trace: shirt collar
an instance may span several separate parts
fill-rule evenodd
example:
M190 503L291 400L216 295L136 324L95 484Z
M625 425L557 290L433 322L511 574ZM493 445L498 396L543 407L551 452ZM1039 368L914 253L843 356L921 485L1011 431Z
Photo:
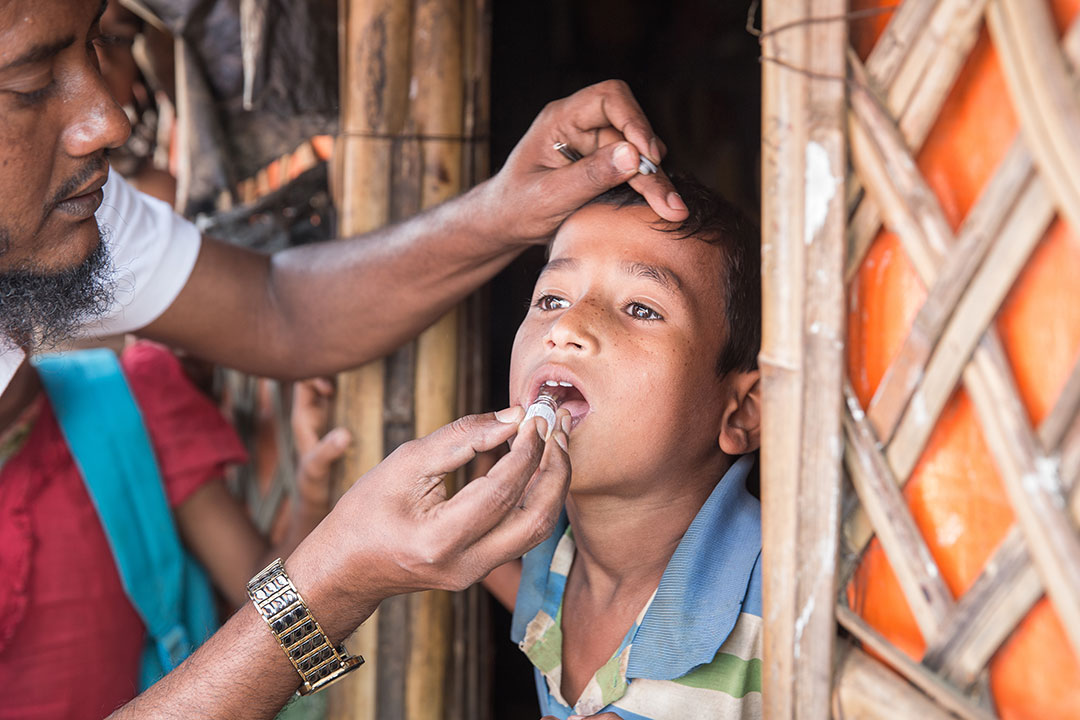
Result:
M735 462L715 488L692 522L665 569L654 599L639 628L631 651L627 672L628 677L667 680L680 677L699 665L711 662L734 627L741 612L748 612L760 616L760 593L751 585L761 548L760 503L746 489L746 479L755 461L754 455L746 455Z
M741 612L761 613L758 565L761 543L759 502L746 489L745 481L756 459L750 455L741 457L729 469L695 517L668 564L655 595L633 641L627 669L627 677L668 680L680 677L696 666L710 662L732 630ZM569 524L564 510L551 537L525 555L510 637L519 644L524 638L528 623L542 610L555 617L561 603L566 576L549 572L555 551Z

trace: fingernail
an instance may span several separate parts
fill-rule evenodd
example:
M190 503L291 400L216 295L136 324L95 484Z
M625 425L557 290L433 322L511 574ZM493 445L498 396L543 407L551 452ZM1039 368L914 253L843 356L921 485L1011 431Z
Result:
M346 428L338 428L333 431L333 436L332 440L335 445L342 447L347 446L351 439L351 434Z
M639 154L629 143L623 142L618 145L614 150L613 157L613 163L619 173L624 174L632 171L636 171L639 164Z
M512 406L512 407L497 411L495 414L496 419L503 423L511 424L520 422L525 411L519 406Z
M563 432L568 436L570 433L572 425L572 420L571 416L567 415L562 418L561 423L561 427Z
M564 452L568 452L568 438L565 432L562 431L554 433L554 439L557 444L562 448Z
M658 164L661 160L661 153L657 139L653 138L650 142L650 149L651 159Z
M535 427L539 437L546 442L548 435L548 424L545 418L539 416L535 416Z
M687 210L687 207L679 194L673 191L668 194L667 198L667 203L672 209L681 210Z

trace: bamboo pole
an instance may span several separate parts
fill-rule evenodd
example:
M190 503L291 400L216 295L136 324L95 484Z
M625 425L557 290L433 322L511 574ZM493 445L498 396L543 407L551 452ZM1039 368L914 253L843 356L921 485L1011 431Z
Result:
M391 142L371 135L389 135L401 130L407 101L407 75L409 7L392 0L341 0L339 6L341 74L341 134L334 151L336 204L339 212L339 233L345 237L379 228L391 220ZM383 418L385 363L380 360L339 376L337 410L339 421L353 432L354 442L341 465L336 487L342 492L357 478L383 459L385 451ZM364 655L369 665L340 683L332 690L328 719L375 719L385 672L381 655L379 628L394 605L392 601L360 627L348 643L350 651Z
M842 448L841 416L844 309L843 284L845 192L845 70L846 24L841 21L809 23L810 18L841 18L847 6L843 0L766 1L763 14L763 341L760 359L763 393L763 443L762 462L764 586L764 634L763 698L765 718L828 718L830 710L830 686L835 630L834 614Z
M360 229L366 230L404 218L449 199L486 174L487 156L470 140L487 129L488 47L490 12L487 0L414 0L409 4L386 0L342 0L343 149L335 178L344 199L342 233L357 229L343 223L361 213ZM331 715L335 720L485 718L488 698L470 694L464 683L482 681L479 654L487 649L467 639L481 634L487 617L478 612L477 590L468 593L424 592L385 601L366 639L368 647L355 650L376 659L363 691L350 685L336 696ZM461 381L480 353L465 353L462 347L479 347L474 330L478 323L469 322L473 335L465 335L464 310L456 307L388 359L345 376L340 407L364 407L353 428L372 463L403 442L429 433L476 408L476 392L465 395ZM447 477L448 491L454 492L462 478ZM354 464L345 472L360 473L365 467Z
M462 41L461 0L416 0L412 50L411 96L409 129L423 136L461 137L463 132ZM408 653L409 676L405 688L405 719L410 720L437 720L445 715L447 696L447 677L452 641L452 609L450 593L435 591L413 595L409 601L414 634ZM457 417L457 373L458 311L454 308L421 335L418 341L415 386L415 419L417 436L426 435ZM419 142L420 164L419 206L423 209L439 203L461 191L462 143L456 140L423 140ZM457 477L448 477L446 482L451 493L458 485Z

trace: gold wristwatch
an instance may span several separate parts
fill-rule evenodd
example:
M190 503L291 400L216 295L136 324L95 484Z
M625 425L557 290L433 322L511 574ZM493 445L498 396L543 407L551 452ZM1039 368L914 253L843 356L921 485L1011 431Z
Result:
M306 695L327 687L364 663L362 656L349 656L342 646L334 647L308 608L300 594L289 578L280 558L275 560L250 580L247 586L248 595L302 679L298 694Z

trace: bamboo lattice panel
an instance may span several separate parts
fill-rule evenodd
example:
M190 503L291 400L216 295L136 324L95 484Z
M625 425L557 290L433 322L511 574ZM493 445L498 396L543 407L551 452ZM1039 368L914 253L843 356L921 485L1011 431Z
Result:
M884 15L868 13L853 25L846 75L849 156L846 278L849 310L843 459L848 481L840 535L837 620L870 654L854 650L839 662L832 699L834 716L861 716L1066 717L1080 711L1080 492L1080 295L1075 274L1080 267L1080 94L1076 92L1080 59L1080 3L1044 0L907 0ZM851 8L855 12L893 3L863 1ZM880 660L911 683L881 673Z

